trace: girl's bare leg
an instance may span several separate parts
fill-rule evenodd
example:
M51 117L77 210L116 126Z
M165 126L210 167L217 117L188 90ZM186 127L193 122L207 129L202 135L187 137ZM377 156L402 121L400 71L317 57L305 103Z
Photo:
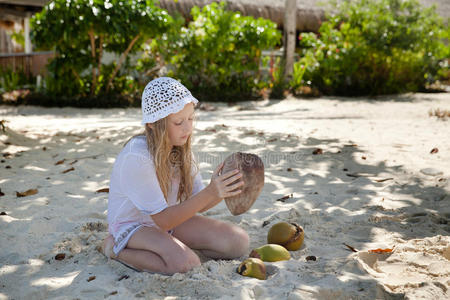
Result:
M180 241L167 233L155 227L147 227L143 226L136 232L131 237L126 247L119 254L116 259L139 270L167 274L172 274L180 272L186 272L195 267L200 265L200 261L197 255L188 247Z
M248 254L249 240L248 234L238 226L221 221L212 219L202 216L194 216L174 229L173 235L183 243L192 249L199 250L208 257L214 258L231 259L243 256Z

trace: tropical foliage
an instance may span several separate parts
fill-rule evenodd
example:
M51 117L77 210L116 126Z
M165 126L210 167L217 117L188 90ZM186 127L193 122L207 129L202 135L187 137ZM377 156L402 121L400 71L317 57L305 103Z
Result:
M281 42L281 33L276 29L276 24L269 20L243 16L236 12L228 11L224 3L213 3L202 8L194 7L191 12L193 20L185 27L181 27L166 34L162 41L154 41L152 50L160 54L166 63L170 65L169 74L180 79L188 85L188 87L205 99L214 100L227 100L231 101L248 99L255 95L257 89L261 87L261 74L260 70L262 50L272 49Z
M49 66L50 75L47 79L46 86L49 92L56 95L75 96L88 94L91 96L108 93L112 91L123 92L134 82L131 78L122 78L132 74L120 73L121 69L129 63L130 54L136 53L145 40L159 36L167 30L171 24L172 19L166 11L155 6L153 1L147 0L54 0L32 18L33 38L36 47L54 49L58 55ZM119 59L108 64L104 64L102 60L105 53L115 54Z
M417 0L352 0L343 2L335 6L337 13L331 16L321 26L318 34L312 33L300 33L300 58L295 68L303 70L300 74L304 83L309 83L327 94L355 95L370 94L382 94L421 90L430 82L434 81L438 72L443 72L442 68L448 68L446 62L449 57L448 39L449 33L440 17L436 13L434 8L425 8L420 5Z
M247 17L227 9L224 3L213 3L202 8L193 7L189 21L178 15L170 15L151 0L54 0L32 18L32 36L34 45L41 50L55 50L56 56L50 63L41 88L32 93L19 93L10 99L28 97L22 103L58 106L102 107L140 105L140 92L147 82L157 76L168 75L179 79L201 100L237 101L250 99L271 92L271 97L283 97L287 89L297 94L317 94L360 95L394 93L423 90L427 85L439 79L450 81L449 59L450 55L449 39L450 31L433 8L423 8L417 0L356 0L340 1L321 26L318 33L300 33L297 51L298 59L294 65L292 80L287 84L283 78L282 62L280 58L263 56L263 50L271 50L281 46L281 33L272 21L260 18ZM26 74L5 69L0 72L1 92L28 89L37 79Z

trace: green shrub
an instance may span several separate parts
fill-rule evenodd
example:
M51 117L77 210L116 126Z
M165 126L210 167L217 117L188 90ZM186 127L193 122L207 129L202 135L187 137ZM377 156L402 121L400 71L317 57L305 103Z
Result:
M136 93L128 95L118 94L114 94L112 93L108 95L105 94L94 96L85 95L87 96L70 97L62 95L51 95L47 93L37 92L31 92L28 90L14 90L13 92L7 93L3 93L0 99L0 104L17 105L33 105L47 107L67 107L90 108L103 108L126 107L140 107L141 103L140 93Z
M305 72L299 72L304 84L309 82L323 92L328 94L351 95L376 94L383 94L422 90L429 83L437 79L437 75L443 67L442 61L449 53L444 39L448 37L448 28L445 32L442 19L437 15L434 8L424 8L415 0L352 0L336 5L337 13L322 24L319 30L319 34L309 33L300 34L300 60L295 64L304 66ZM295 86L300 82L297 78Z
M11 38L14 42L18 44L24 49L25 47L25 38L23 29L18 32L14 32L11 34Z
M0 93L7 92L20 89L28 86L33 84L35 79L32 75L27 74L23 69L18 68L14 70L10 68L0 67Z
M153 51L159 53L168 65L168 75L180 79L198 98L209 100L234 101L251 98L256 95L256 90L261 87L261 76L259 70L261 62L261 50L272 48L280 42L281 34L276 28L276 24L271 21L260 18L245 17L236 12L226 11L224 3L213 3L202 8L195 7L190 11L193 19L186 27L181 27L165 35L161 41L155 42L152 46Z
M56 50L57 55L48 67L50 75L46 80L46 92L51 96L58 96L94 98L102 94L123 93L122 88L129 86L128 77L132 72L134 66L130 64L130 55L140 51L140 47L146 39L158 37L169 28L172 19L165 10L157 7L152 0L55 0L48 3L43 10L32 18L32 37L35 45L41 49L52 49ZM104 65L102 58L106 52L116 55L117 59L110 65Z

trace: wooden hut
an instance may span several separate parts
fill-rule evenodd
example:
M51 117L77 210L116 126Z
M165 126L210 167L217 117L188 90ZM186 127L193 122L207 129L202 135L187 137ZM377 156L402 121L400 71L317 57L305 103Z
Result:
M29 25L29 21L33 13L40 11L45 4L50 1L44 0L16 0L12 1L6 0L0 0L0 30L1 34L0 45L0 53L8 53L13 52L10 41L7 40L7 32L12 30L15 24L24 29L25 43L24 52L28 53L32 51L31 42L29 36L30 27Z
M45 66L49 58L53 56L53 52L33 52L30 37L30 19L33 14L41 10L49 0L0 0L0 68L5 69L10 69L14 70L21 69L27 73L31 73L35 75L45 72ZM11 33L19 30L23 30L25 40L24 47L15 47L11 39Z

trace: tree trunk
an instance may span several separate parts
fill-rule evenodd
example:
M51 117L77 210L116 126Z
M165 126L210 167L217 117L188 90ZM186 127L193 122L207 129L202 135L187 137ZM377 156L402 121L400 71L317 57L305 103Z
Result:
M101 73L101 62L103 51L103 35L100 35L99 42L99 50L98 59L97 76L99 77Z
M94 33L92 29L88 32L90 38L91 50L91 55L94 63L96 55L95 38ZM97 77L96 73L97 70L93 62L92 67L92 82L91 86L90 95L93 96L96 88L97 82Z
M141 35L142 34L138 34L130 43L128 47L125 51L121 56L119 60L119 62L116 66L108 82L106 91L108 92L110 89L112 85L112 83L117 73L124 61L130 51L134 45Z
M284 39L283 43L284 47L283 59L284 65L284 71L283 78L285 82L289 82L292 77L294 60L294 56L296 39L296 0L285 0L285 9L284 32Z
M81 81L81 79L79 75L74 68L73 70L72 68L72 72L74 76L75 76L78 81Z

